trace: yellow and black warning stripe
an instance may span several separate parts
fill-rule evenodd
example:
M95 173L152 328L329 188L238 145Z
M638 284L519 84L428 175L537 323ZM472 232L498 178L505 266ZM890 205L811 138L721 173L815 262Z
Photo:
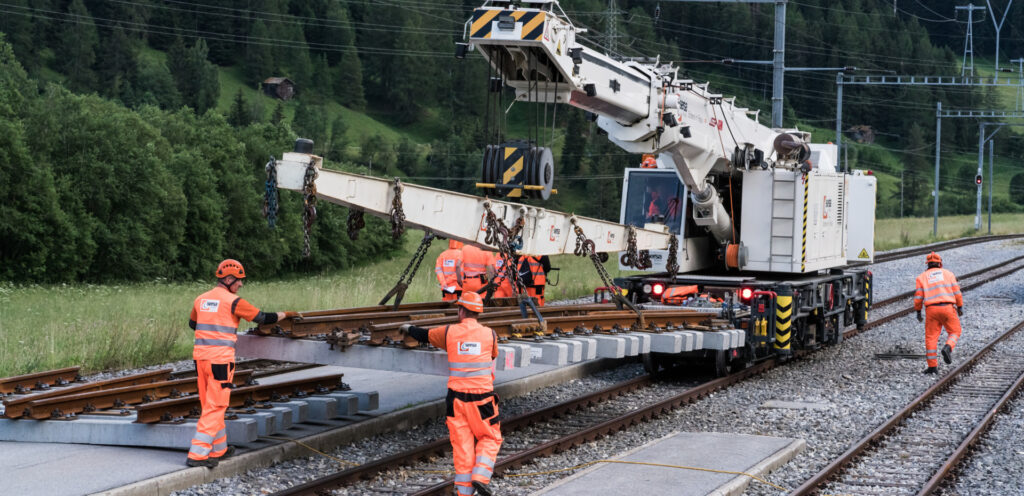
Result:
M808 207L809 199L809 177L804 175L804 187L803 210L802 244L801 268L801 272L805 272L806 260L807 238Z
M777 296L776 309L776 319L774 348L784 353L790 352L791 344L791 333L793 306L793 296L783 296L781 294Z
M522 24L521 34L520 38L524 40L542 40L546 16L544 12L533 10L511 10L489 9L476 9L471 20L470 38L491 39L492 21L497 21L499 16L507 15L512 17L516 22Z

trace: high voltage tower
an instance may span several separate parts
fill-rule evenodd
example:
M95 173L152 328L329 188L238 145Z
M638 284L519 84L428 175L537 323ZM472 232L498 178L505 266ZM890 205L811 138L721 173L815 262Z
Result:
M968 14L967 29L966 34L961 72L961 76L965 76L968 71L974 77L974 61L973 38L973 11L978 10L984 11L986 7L977 6L973 4L965 6L956 6L955 9L958 12L964 9Z

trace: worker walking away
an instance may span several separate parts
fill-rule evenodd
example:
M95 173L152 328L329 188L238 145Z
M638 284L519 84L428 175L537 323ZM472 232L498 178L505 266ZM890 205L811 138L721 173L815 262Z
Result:
M519 273L528 294L536 300L538 306L544 306L544 293L546 285L546 275L551 269L549 256L545 255L540 257L534 256L521 256L519 262Z
M463 278L463 260L462 243L455 240L449 240L449 248L441 253L437 259L435 265L435 272L442 291L442 301L456 301L462 292Z
M960 287L954 275L942 267L941 257L933 251L926 258L928 269L917 277L914 304L918 321L925 321L927 369L923 373L930 374L938 373L937 346L942 329L946 328L947 340L941 351L943 359L947 364L951 363L951 355L961 334L961 324L958 317L963 315L963 301ZM925 318L921 313L923 307L925 311Z
M466 291L479 292L487 283L489 279L494 273L488 274L490 262L490 255L486 252L475 246L469 244L465 244L462 248L463 260L463 280L462 291Z
M241 318L260 324L272 324L286 317L295 316L292 312L264 313L237 295L246 276L243 266L236 260L228 259L221 262L216 271L218 282L214 288L198 296L195 300L191 311L189 325L194 331L194 346L193 357L197 373L198 393L202 409L186 462L187 466L215 468L220 460L229 456L234 452L234 448L227 445L224 415L229 404L234 372L236 333Z
M491 496L492 492L488 486L502 440L498 407L498 397L493 393L494 361L498 356L497 335L493 330L477 322L477 317L483 310L482 297L475 292L465 291L456 302L459 307L459 323L427 329L407 324L400 327L400 333L447 351L449 363L448 392L446 402L446 421L453 449L456 488L459 495L473 495L474 491L485 496Z

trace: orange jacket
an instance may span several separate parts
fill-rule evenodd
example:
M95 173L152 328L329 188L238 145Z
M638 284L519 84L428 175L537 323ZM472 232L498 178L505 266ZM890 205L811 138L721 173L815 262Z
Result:
M435 268L435 272L439 283L442 289L454 288L455 291L461 289L463 280L463 252L459 249L448 249L441 253L436 261Z
M490 263L490 255L482 250L472 245L467 244L462 247L463 263L463 272L465 278L476 277L481 276L486 274L486 268Z
M940 303L954 303L959 307L964 306L960 287L954 275L948 270L941 268L930 268L916 278L916 289L914 299L914 306L916 310L920 310L924 307Z
M532 281L532 286L546 286L546 275L540 262L539 257L531 256L527 256L522 259L528 266Z
M241 317L251 321L260 313L258 309L222 286L218 286L200 295L196 298L189 318L196 323L193 359L210 361L216 364L233 363L235 356L236 331Z
M448 388L460 392L480 393L493 391L494 361L498 356L497 337L493 330L478 323L476 319L468 318L457 324L432 328L429 332L429 340L432 345L447 351L449 363L449 373Z

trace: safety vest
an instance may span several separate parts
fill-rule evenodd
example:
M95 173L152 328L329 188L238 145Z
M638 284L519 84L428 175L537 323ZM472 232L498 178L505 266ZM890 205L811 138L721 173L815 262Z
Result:
M917 277L914 303L915 309L919 310L924 306L929 306L941 303L954 303L958 306L962 306L963 302L960 287L954 275L948 270L941 268L933 268L925 271Z
M538 257L533 256L529 256L524 259L528 264L534 286L546 286L546 275Z
M236 334L240 319L232 312L232 305L240 298L222 286L219 285L213 289L202 294L195 299L194 306L196 316L196 323L193 360L205 360L220 364L233 362L235 357L235 345L237 338Z
M681 305L689 297L698 294L698 286L694 285L686 285L684 286L671 286L665 290L662 296L662 301L664 304L675 305Z
M461 289L461 274L463 270L463 254L461 250L455 249L447 249L436 259L435 270L437 278L442 289L453 287L457 289Z
M488 253L474 246L468 244L463 246L462 251L463 271L465 278L476 277L486 274L486 268L490 261L490 257Z
M492 391L494 378L492 353L497 345L495 335L493 330L478 323L475 319L468 318L458 323L447 327L445 341L449 364L448 388L455 391L480 393Z

